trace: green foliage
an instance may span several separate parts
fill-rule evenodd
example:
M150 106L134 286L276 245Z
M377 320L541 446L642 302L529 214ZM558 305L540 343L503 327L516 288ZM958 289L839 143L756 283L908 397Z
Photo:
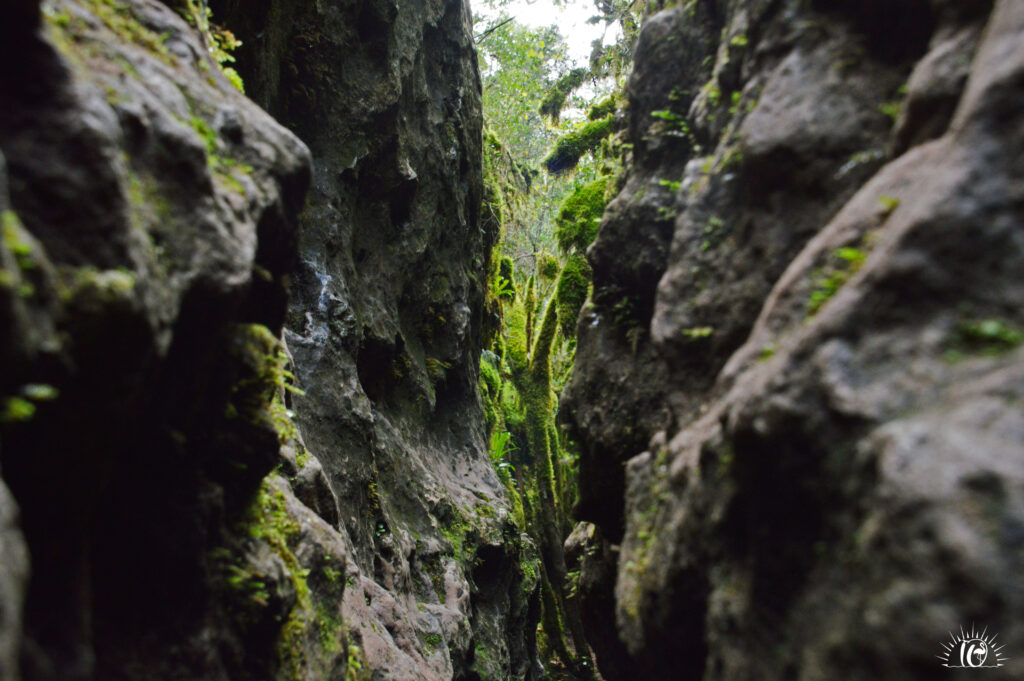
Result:
M88 0L88 9L110 30L125 40L142 48L168 64L175 65L176 59L167 48L165 44L168 34L158 34L137 20L130 4L121 0ZM74 32L82 20L65 12L56 11L49 3L43 3L43 16L53 25L65 31ZM126 60L121 62L126 71L134 75L138 75Z
M709 326L705 326L701 327L693 327L685 329L682 332L683 336L689 340L695 340L704 339L712 336L714 332L714 328Z
M835 250L832 254L837 263L824 270L820 270L816 273L814 287L806 307L807 317L813 317L861 267L866 259L867 253L857 248L847 247Z
M902 110L902 102L898 101L883 102L878 107L879 112L887 116L893 124L898 120Z
M537 275L539 279L553 282L559 273L560 265L557 258L550 253L542 252L537 255Z
M431 381L435 382L439 381L445 377L447 370L451 368L452 364L434 357L426 357L424 361L427 374Z
M228 65L237 61L232 53L243 44L230 31L211 22L212 12L203 0L187 0L183 13L186 19L199 31L210 54L220 67L223 73L236 89L244 94L244 85L242 79L236 70Z
M893 213L900 205L900 199L886 195L879 196L878 202L880 207L880 212L883 217L887 217Z
M528 163L534 163L541 157L552 136L543 124L540 112L541 103L557 83L567 62L565 42L556 27L530 28L513 21L505 23L509 16L502 14L493 19L493 26L478 42L483 89L483 104L488 126L503 141L513 156Z
M21 397L9 397L4 399L0 408L0 423L6 423L25 422L29 421L34 417L36 410L36 406L30 401Z
M500 258L498 272L501 277L509 281L513 281L514 265L512 259L507 256L503 256Z
M606 203L605 198L609 180L606 176L580 186L562 202L559 212L555 220L555 235L561 250L567 254L584 252L596 237Z
M549 118L552 122L557 123L566 99L570 93L582 85L589 74L589 70L585 68L574 68L560 77L541 102L539 109L540 114Z
M516 291L513 278L514 274L514 269L512 259L506 256L502 256L499 260L493 287L493 293L496 298L502 301L511 301L515 299L516 295Z
M207 151L207 164L214 175L238 193L244 193L244 187L234 174L237 172L246 175L252 174L253 170L252 166L240 163L235 159L220 155L220 142L217 134L202 116L193 115L188 123L203 141Z
M479 385L487 426L491 431L498 425L500 417L501 381L499 370L491 363L482 359L480 365L480 374Z
M290 361L279 340L265 326L257 324L237 325L234 331L232 341L233 354L240 360L243 371L242 378L233 386L231 399L225 415L231 418L242 418L252 422L267 422L273 427L282 443L298 437L293 420L293 413L284 405L286 392L301 395L305 393L294 385L295 376L288 368Z
M576 125L567 132L558 138L553 149L543 161L548 171L554 174L562 173L575 168L583 155L596 149L603 139L615 132L615 124L613 114L600 119L586 121Z
M590 271L582 254L595 237L623 148L614 133L619 96L608 93L605 73L625 71L643 9L625 0L614 0L597 8L608 22L619 21L629 36L611 49L596 48L588 68L570 68L558 31L538 31L504 22L508 15L490 16L476 28L483 74L485 119L492 134L484 139L486 195L501 197L501 258L491 267L492 291L506 291L511 295L495 295L500 330L490 352L482 353L479 386L489 430L491 459L512 503L514 519L542 550L543 562L524 563L522 588L532 593L539 581L542 591L543 631L541 656L564 669L578 671L583 661L570 651L587 649L585 642L571 641L562 545L576 491L574 460L556 426L557 394L572 366L574 325L588 292ZM557 127L544 127L541 111L556 123L561 112L587 111L587 120L572 120ZM577 85L593 73L597 102L589 108ZM538 164L547 148L552 149L543 162L549 173L521 174L514 164ZM491 678L493 669L485 649L477 653L481 676ZM566 256L563 268L550 254L556 247ZM453 545L458 544L460 532L449 528ZM484 7L500 6L502 0L483 0Z
M588 120L598 120L606 118L607 116L614 115L618 108L619 102L619 97L616 91L599 100L592 106L587 115Z
M496 277L493 292L495 297L499 299L507 299L511 300L515 298L515 287L511 280L506 279L500 275Z
M722 93L717 81L713 79L707 82L702 88L702 93L704 93L711 107L718 107L721 101Z
M665 122L669 128L684 133L689 133L690 129L684 116L675 113L669 110L653 110L650 115L654 118Z
M3 244L14 256L18 268L24 272L30 271L36 268L36 263L33 256L33 248L31 244L26 238L26 233L19 218L15 212L7 210L0 213L0 227L2 231Z
M574 255L568 259L558 280L555 296L559 324L563 338L570 339L575 339L575 325L581 309L586 300L591 279L591 270L585 259L579 255Z
M365 665L365 657L363 651L358 645L350 644L347 650L347 659L345 681L367 681L372 677Z
M992 356L1001 355L1020 346L1024 340L1024 333L1008 321L993 318L978 320L966 320L958 323L954 332L952 346L945 354L946 360L955 361L961 359L964 353Z

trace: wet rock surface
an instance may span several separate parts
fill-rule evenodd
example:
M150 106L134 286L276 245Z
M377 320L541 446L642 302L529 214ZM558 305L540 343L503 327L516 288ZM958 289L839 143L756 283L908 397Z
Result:
M579 357L572 386L573 425L583 448L581 480L602 475L626 459L624 515L590 514L617 546L617 526L624 519L614 596L614 629L626 650L596 650L606 678L699 679L962 678L937 659L950 632L982 622L1011 650L1024 648L1024 635L1013 614L1021 609L1019 538L1024 500L1020 411L1021 271L1021 118L1013 113L1022 97L1024 15L1018 3L864 3L732 3L726 6L692 2L691 19L707 11L710 52L660 67L682 70L709 57L709 79L695 96L646 105L645 86L631 84L631 105L676 114L653 117L690 132L673 168L686 167L672 205L677 214L656 291L599 276L606 249L629 249L619 262L641 256L663 227L640 216L620 225L621 216L652 201L637 183L646 171L640 150L589 254L596 272L591 316L581 315ZM638 324L633 346L610 342L616 331L608 297L643 296L652 317ZM633 78L660 68L645 64L644 41L664 41L664 29L643 31ZM610 365L618 368L619 410L611 411L602 396ZM582 509L608 504L598 488L581 485ZM1021 675L1018 661L985 672L1007 679ZM586 596L596 608L610 601L607 589ZM654 17L648 27L672 21L678 9ZM593 568L594 584L615 557ZM672 415L658 418L652 408L668 404ZM618 446L644 438L644 446L625 451Z

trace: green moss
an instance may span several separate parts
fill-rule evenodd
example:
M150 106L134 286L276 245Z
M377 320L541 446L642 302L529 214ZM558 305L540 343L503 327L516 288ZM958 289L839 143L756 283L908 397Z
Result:
M432 633L423 637L423 641L430 653L432 653L439 649L443 643L443 639L440 634Z
M514 266L511 256L502 256L499 261L498 271L499 275L507 280L511 281L513 280Z
M491 362L485 361L481 361L480 368L480 375L482 387L485 389L487 395L495 398L499 395L501 387L501 379L499 371Z
M434 357L427 357L424 361L426 372L432 382L436 382L441 380L445 377L447 372L452 366L452 364Z
M709 338L714 332L714 328L709 326L705 326L701 327L694 327L683 329L682 333L684 337L691 341Z
M591 270L583 256L575 255L568 259L558 280L555 296L559 324L563 338L570 339L575 338L575 325L581 309L586 300L591 279Z
M247 507L237 525L235 533L266 544L280 559L286 568L285 575L292 583L296 596L295 604L282 623L275 646L277 658L285 678L292 679L307 678L309 668L315 668L321 661L318 654L307 647L312 637L326 653L336 653L342 650L343 626L334 593L325 602L316 602L308 581L310 570L303 567L293 550L302 534L302 527L296 518L290 514L282 483L274 483L274 476L268 476L264 481L251 504ZM266 599L265 578L254 573L252 567L236 564L228 566L224 573L226 586L246 599L250 607L261 607L261 601Z
M34 417L36 410L36 406L30 401L21 397L12 397L4 398L0 407L0 423L13 423L30 421Z
M986 356L997 356L1019 347L1024 341L1024 333L1010 322L1000 319L991 318L979 320L967 320L959 322L952 337L952 343L945 356L948 361L954 362L960 360L964 354L976 354Z
M254 423L266 423L275 429L282 443L298 437L292 414L284 405L283 395L286 391L301 395L302 391L294 385L295 375L288 369L289 360L279 340L267 327L257 324L245 324L234 327L230 342L231 352L240 362L242 377L233 387L226 414L230 418L241 418Z
M309 461L310 455L307 449L300 444L297 444L295 457L296 461L296 465L299 470L303 469ZM289 415L289 421L291 421Z
M497 273L494 280L494 287L493 292L495 297L503 302L514 301L516 296L516 291L513 277L514 269L512 260L509 256L504 256L499 259L497 267Z
M717 82L714 79L710 80L703 86L702 91L705 95L711 107L717 108L721 102L722 96L721 90Z
M674 131L686 134L690 134L690 129L685 117L670 110L656 110L651 112L651 117L664 122L664 127L670 132Z
M166 47L167 34L159 34L138 22L133 13L130 4L121 0L87 0L87 5L92 12L110 30L127 41L137 45L169 64L176 64L176 58ZM73 21L69 16L67 22L61 13L44 12L44 16L55 26L65 31L73 27Z
M899 119L902 111L902 102L898 100L895 101L885 102L879 105L878 108L879 112L888 117L893 124Z
M559 275L560 265L557 258L553 255L549 253L542 252L537 255L537 275L539 279L547 281L552 281Z
M216 61L224 75L235 88L244 93L244 84L241 77L235 69L228 65L236 61L233 52L242 45L232 32L212 22L212 13L205 1L197 0L187 0L182 10L183 17L198 30L212 57Z
M238 178L237 174L250 175L254 172L254 167L239 162L235 159L223 156L219 152L219 142L218 135L202 117L193 114L189 121L190 125L204 143L207 151L207 165L217 178L224 184L233 191L240 194L245 193L245 187Z
M589 70L585 68L574 68L559 78L540 104L539 111L541 115L550 118L553 122L557 122L566 99L571 92L581 86L589 74Z
M440 534L448 542L450 555L461 565L469 565L469 552L467 544L467 536L471 529L471 525L455 510L455 519L451 522L440 527Z
M883 217L887 217L893 213L900 205L900 199L891 196L883 195L879 197L878 201L880 209L879 210Z
M590 120L598 120L603 119L615 113L618 107L619 101L618 93L614 92L606 96L595 103L588 112L587 117Z
M347 650L347 659L345 681L368 681L371 677L370 673L366 665L364 654L360 647L351 643Z
M835 262L826 269L818 270L815 276L814 288L806 306L807 318L813 317L862 266L867 257L867 253L857 248L848 247L834 250L831 256Z
M580 186L563 200L555 220L555 235L561 250L567 254L574 252L583 253L596 237L606 203L605 199L609 178L603 177Z
M19 270L23 272L29 272L37 268L33 246L27 238L27 234L19 218L15 212L7 210L0 213L0 228L2 232L3 244L13 255ZM29 297L35 293L34 285L23 280L20 286L20 292L23 297ZM14 273L3 272L3 284L9 288L13 288L18 280Z
M63 303L82 312L97 313L112 307L123 306L131 301L135 291L135 273L125 269L105 270L97 270L92 267L84 267L70 272L61 272L65 283L59 290L59 297Z
M612 134L615 129L614 116L609 115L601 119L589 121L578 124L557 140L554 148L544 161L545 166L549 172L555 174L567 171L575 167L583 155L597 148L602 140Z

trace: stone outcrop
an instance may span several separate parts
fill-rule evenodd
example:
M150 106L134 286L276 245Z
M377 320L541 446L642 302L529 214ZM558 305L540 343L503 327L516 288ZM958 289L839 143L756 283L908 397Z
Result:
M594 297L580 318L579 354L565 415L581 445L581 515L601 526L591 555L609 557L580 578L588 602L605 614L589 620L597 635L622 642L596 651L608 679L934 678L942 672L941 644L962 626L998 632L1008 662L987 672L996 679L1020 677L1024 631L1013 615L1024 605L1018 585L1024 487L1020 408L1022 349L1021 139L1024 12L1019 2L908 2L692 2L654 15L643 30L629 87L633 160L589 253L595 276ZM624 487L624 507L610 503ZM625 463L624 478L608 476Z
M225 582L233 525L278 457L278 437L269 408L275 339L285 316L283 280L293 266L296 218L310 179L310 157L305 145L232 87L195 31L176 13L154 0L120 2L65 1L16 3L3 25L2 48L0 146L7 170L0 191L3 224L0 365L2 475L17 503L32 567L19 637L10 592L28 567L10 537L11 505L4 502L4 663L7 679L10 636L17 637L24 679L244 678L244 651L255 639L232 615Z
M0 488L0 676L30 679L521 679L535 673L533 590L519 563L534 550L508 518L507 502L487 456L482 412L476 390L486 266L496 234L482 225L479 81L465 3L208 3L244 39L239 65L251 95L291 129L291 133L238 91L212 56L223 36L209 26L205 3L119 0L25 0L5 9L0 48L6 68L0 77L3 241L0 245L0 455L5 486Z
M299 266L293 275L286 337L303 394L292 403L305 444L318 460L339 506L338 529L349 538L358 574L344 613L372 668L390 679L523 679L534 674L532 590L520 566L533 549L511 521L506 497L486 452L486 433L476 385L483 329L487 266L497 227L480 219L482 193L480 84L467 4L461 0L406 2L379 0L356 4L274 0L254 8L251 2L228 0L210 5L243 42L238 61L250 95L311 145L315 168L313 187L299 229Z

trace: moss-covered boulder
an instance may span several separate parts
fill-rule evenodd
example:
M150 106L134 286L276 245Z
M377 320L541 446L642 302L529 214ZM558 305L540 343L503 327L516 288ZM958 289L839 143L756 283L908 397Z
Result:
M557 307L558 321L563 338L575 340L575 327L578 316L587 298L591 277L591 270L584 257L577 255L569 257L560 274L555 291L555 299Z
M561 250L566 253L583 253L596 237L604 209L607 202L606 195L609 181L609 177L602 177L578 187L563 200L555 220L555 235Z

